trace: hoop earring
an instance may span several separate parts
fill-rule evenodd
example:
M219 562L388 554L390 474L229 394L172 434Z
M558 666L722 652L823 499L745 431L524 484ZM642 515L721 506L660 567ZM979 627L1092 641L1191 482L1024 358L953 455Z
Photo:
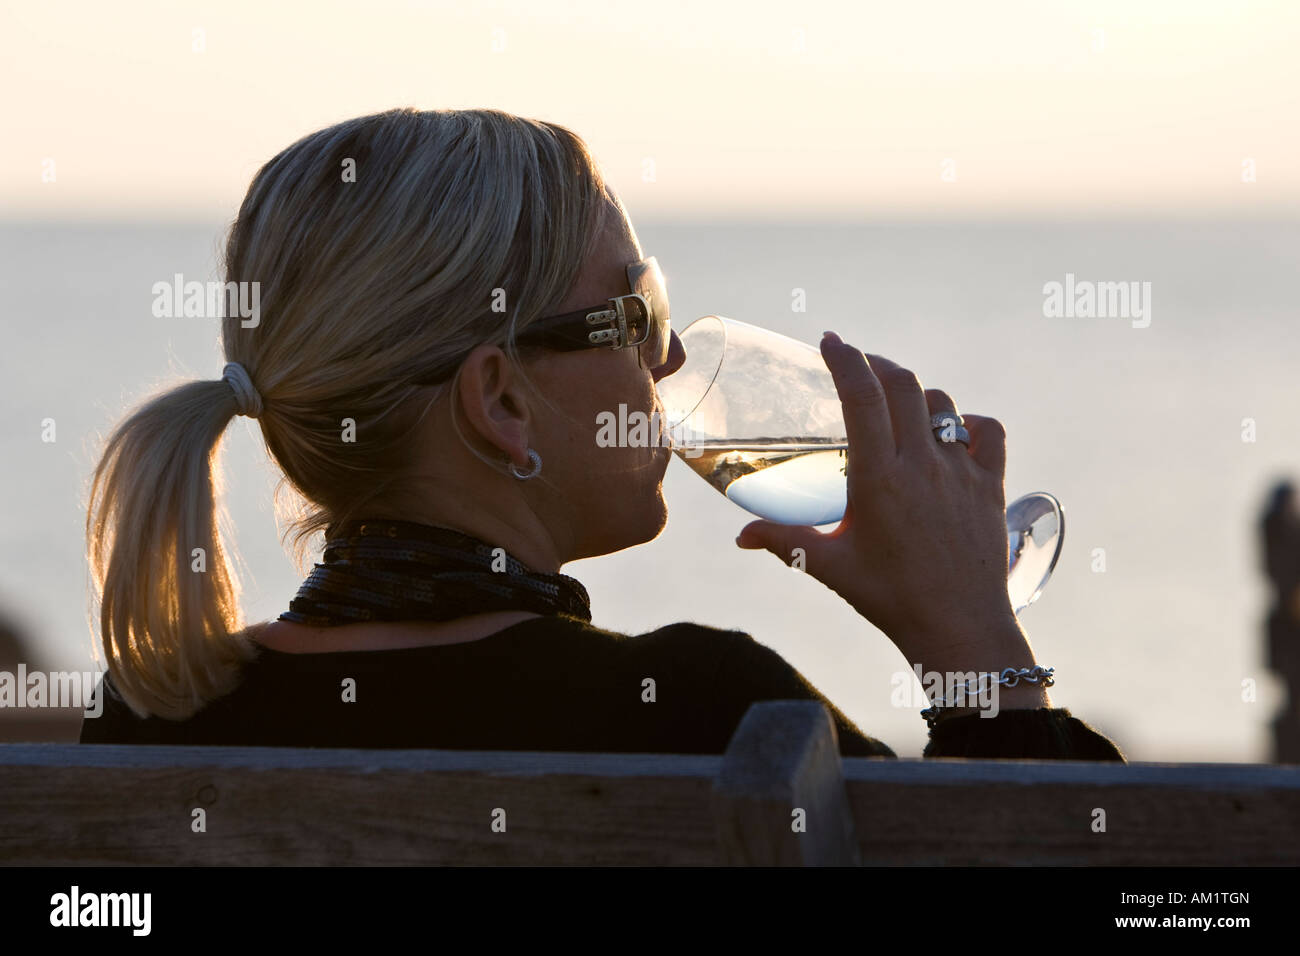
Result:
M537 475L541 471L542 461L540 456L534 449L529 448L528 453L531 464L531 470L522 474L512 462L509 467L510 472L516 479L523 480L527 480Z

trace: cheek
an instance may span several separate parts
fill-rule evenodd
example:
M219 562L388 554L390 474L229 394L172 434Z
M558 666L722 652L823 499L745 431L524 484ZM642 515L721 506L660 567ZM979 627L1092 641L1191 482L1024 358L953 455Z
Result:
M657 398L651 374L639 368L634 352L602 353L564 356L572 361L571 375L556 374L548 383L548 396L555 406L544 425L546 442L562 460L555 471L576 494L590 495L608 492L613 480L624 481L629 489L655 485L661 480L665 450L656 446L658 441Z
M545 424L545 433L538 438L546 441L556 459L556 467L551 473L562 482L566 495L581 500L589 500L609 485L611 475L618 469L625 449L618 447L618 407L589 392L581 393L573 391L556 400L557 409Z

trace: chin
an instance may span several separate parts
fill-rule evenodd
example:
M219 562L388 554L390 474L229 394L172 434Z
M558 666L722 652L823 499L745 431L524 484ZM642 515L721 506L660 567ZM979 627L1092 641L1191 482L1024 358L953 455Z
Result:
M667 520L667 509L661 486L657 486L644 507L639 507L634 515L629 514L629 520L625 529L627 538L620 548L621 549L646 543L657 538L664 528Z
M654 499L653 518L650 524L654 525L647 537L640 543L644 543L654 539L662 532L667 522L667 509L666 502L663 496L662 485L658 485L655 490Z
M667 509L661 486L656 486L652 494L641 500L636 507L623 510L611 518L606 526L611 533L604 536L587 557L614 553L652 541L663 531L667 520Z

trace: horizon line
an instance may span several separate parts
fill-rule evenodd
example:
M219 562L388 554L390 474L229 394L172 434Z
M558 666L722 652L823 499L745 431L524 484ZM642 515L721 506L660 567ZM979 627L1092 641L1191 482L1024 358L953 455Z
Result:
M780 211L745 215L733 212L666 214L631 213L635 227L664 225L814 226L1006 225L1132 224L1243 222L1265 224L1300 224L1300 203L1264 210L1217 207L1122 209L1083 212L1071 209L1013 210L998 209L978 210L858 210L851 214L787 214ZM88 214L29 216L20 212L0 211L0 227L71 226L137 226L210 227L219 222L228 225L235 220L235 213L191 211L178 214L136 215L115 211Z

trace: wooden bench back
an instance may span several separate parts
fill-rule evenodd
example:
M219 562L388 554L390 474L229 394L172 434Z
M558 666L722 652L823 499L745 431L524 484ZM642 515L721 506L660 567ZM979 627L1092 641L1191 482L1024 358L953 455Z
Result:
M840 758L830 716L817 701L768 701L752 706L723 756L10 744L0 745L0 861L9 864L397 864L948 865L979 864L1094 865L1294 865L1300 862L1300 766Z

